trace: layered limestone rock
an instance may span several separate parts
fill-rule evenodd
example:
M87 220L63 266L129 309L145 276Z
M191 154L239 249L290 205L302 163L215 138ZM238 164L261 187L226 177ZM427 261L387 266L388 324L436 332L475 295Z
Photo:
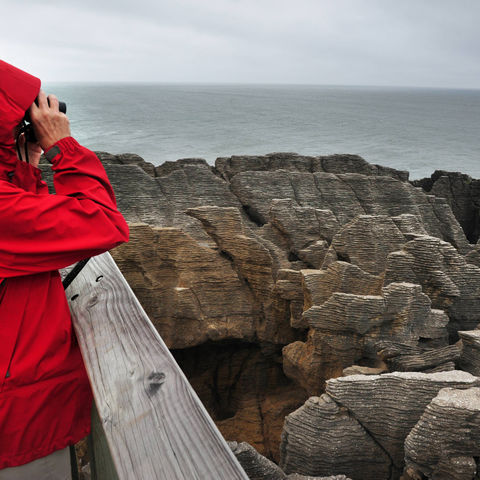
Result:
M374 439L391 460L394 468L397 473L403 469L404 459L404 443L405 439L422 415L426 407L442 388L451 388L464 389L480 386L480 380L466 372L456 371L426 374L417 372L402 373L398 372L376 376L370 376L358 375L328 380L326 391L337 403L348 410L351 414Z
M248 476L250 480L351 480L344 475L326 476L306 476L296 473L288 475L277 465L258 453L252 446L245 442L240 443L236 442L228 442L229 446Z
M255 307L256 301L250 289L245 286L232 267L231 262L207 246L203 246L182 230L175 228L158 228L143 224L130 224L130 242L122 245L111 252L113 257L152 321L169 348L185 348L211 341L231 339L253 340L260 317Z
M433 398L443 389L479 390L480 380L466 372L455 371L429 374L421 373L395 373L379 375L357 375L329 380L327 384L327 393L319 397L312 397L301 407L286 418L282 436L280 465L285 472L295 471L307 475L333 474L342 471L354 480L373 479L394 480L399 478L404 467L404 440L418 421ZM416 437L421 443L421 434Z
M449 172L440 170L436 170L430 177L412 182L414 185L422 187L426 192L446 199L470 242L476 243L480 236L480 181L458 172Z
M478 195L467 179L442 174L423 189L408 183L408 173L369 164L355 155L306 157L285 152L261 156L238 156L218 159L214 167L195 157L153 166L134 154L115 155L99 153L116 193L117 204L131 226L131 240L111 253L167 345L173 349L226 438L247 441L270 458L277 459L283 418L304 402L308 393L322 394L325 380L352 370L374 373L389 370L452 370L456 362L469 371L478 372L473 337L463 336L463 355L457 345L446 345L446 323L452 343L457 340L457 330L474 330L480 320L480 246L469 245L452 208L471 240L478 236L476 224L472 226ZM222 347L232 350L232 360L224 360ZM52 190L50 168L41 166ZM190 367L189 355L204 371ZM198 360L197 349L208 359L207 364Z
M419 215L404 214L394 217L379 215L360 215L340 228L333 237L321 270L303 270L304 306L303 322L296 322L295 326L309 326L311 330L306 344L298 341L284 347L284 366L286 374L297 381L312 394L321 392L323 380L340 375L343 369L361 360L361 366L381 367L376 352L389 353L380 356L392 370L410 371L419 370L452 370L459 355L458 350L454 348L443 350L439 347L446 346L446 326L450 321L449 330L454 340L459 318L470 326L478 321L478 309L480 305L474 293L478 290L477 267L470 265L449 243L441 242L451 252L443 263L462 290L458 297L463 299L452 305L447 302L439 302L437 296L432 308L420 308L410 321L410 325L424 325L424 330L419 329L413 341L400 331L393 335L383 327L375 330L377 318L383 317L383 326L390 324L381 309L382 283L387 285L396 280L421 285L424 293L432 294L433 288L438 287L435 277L429 270L440 269L436 251L421 252L414 248L417 254L416 269L399 266L403 251L413 242L426 238L441 241L427 236ZM370 327L357 330L350 323L355 322L355 316L370 320ZM410 303L405 296L396 302L399 318L404 318L403 310ZM399 346L394 356L383 343L387 340ZM451 319L440 309L447 309ZM424 302L429 303L428 297L424 295ZM395 320L389 319L392 324L398 326ZM404 325L404 332L409 330L408 325ZM391 269L390 264L399 259ZM473 273L468 284L466 279ZM418 304L407 308L418 308ZM420 276L414 275L417 269Z
M378 165L374 165L370 164L357 155L302 156L295 153L273 153L263 156L255 156L251 155L224 157L216 159L216 169L226 180L230 180L233 176L241 172L248 171L269 171L282 170L303 172L352 173L357 173L365 175L376 175L389 176L403 181L407 181L409 176L408 172Z
M299 206L293 199L283 199L277 200L273 199L269 213L269 223L283 234L287 243L289 253L296 256L306 264L314 268L320 268L323 263L324 259L334 235L340 229L340 225L333 213L329 210L318 209L308 206Z
M97 157L101 160L103 164L130 165L137 165L149 175L153 177L156 176L156 169L152 163L146 162L143 158L136 154L131 153L117 154L111 154L107 152L99 151L95 151Z
M458 330L473 330L479 322L480 314L480 305L478 293L480 288L480 268L467 262L463 256L450 244L435 237L420 235L407 242L401 250L388 255L385 277L385 284L402 281L415 283L421 285L423 292L431 298L433 308L445 310L450 319L448 326L452 339L456 339Z
M415 231L435 232L447 241L449 236L442 233L446 228L458 229L455 220L444 222L438 215L437 200L407 183L404 173L367 164L364 160L354 156L304 157L292 154L276 154L263 157L233 157L229 159L219 159L215 170L200 159L185 159L153 168L134 155L101 155L115 191L120 209L130 223L143 222L153 227L174 228L182 232L174 239L184 243L187 235L190 246L176 249L188 255L191 248L196 251L193 272L199 264L218 263L228 278L232 273L238 277L240 296L253 299L250 320L262 340L282 344L292 343L296 339L288 324L299 329L309 328L301 314L300 275L285 273L290 270L298 271L306 267L320 267L328 250L341 249L342 237L334 239L340 227L358 214L408 214L416 217ZM187 311L187 317L194 315L201 309L204 320L200 324L216 325L220 313L217 304L218 289L203 288L196 306L193 297L196 289L172 284L170 289L160 288L172 313L167 313L155 298L159 292L158 282L150 282L150 291L140 285L135 289L157 325L176 322L178 312ZM372 270L380 260L377 253L384 250L386 242L372 249L364 234L363 264L370 258ZM381 286L381 275L367 280L368 286L347 293L378 294ZM201 334L197 340L172 343L173 347L188 346L202 342L210 336ZM232 327L218 328L215 338L231 338ZM237 191L250 174L254 181L244 187L252 193L251 197ZM351 273L349 270L338 282L346 284ZM232 265L214 259L211 253L230 261ZM400 235L388 231L388 240L392 234L401 242ZM139 249L150 248L140 242L135 245ZM207 207L214 209L209 212L193 210ZM392 227L390 219L385 218L383 223ZM205 267L204 273L213 272L214 268ZM211 315L207 305L213 298ZM229 296L229 288L219 294ZM370 220L362 219L365 229ZM377 232L370 240L383 236ZM214 229L218 231L214 239L211 235ZM172 242L174 235L165 234ZM142 267L138 262L135 268L139 271ZM262 208L256 208L262 198ZM212 220L215 227L206 226ZM140 237L134 234L131 242ZM343 241L349 236L345 230ZM403 219L404 224L413 220ZM174 261L171 269L177 269ZM397 227L403 232L406 227Z
M390 460L383 450L354 417L349 411L341 407L326 394L319 397L312 397L300 408L286 417L282 436L280 465L286 473L295 472L306 475L333 475L342 472L353 479L385 480L389 478L390 470Z
M472 374L480 377L480 329L475 330L458 332L460 336L463 347L459 364L462 369Z
M470 249L463 232L445 200L438 197L425 195L420 189L388 176L369 176L352 173L339 174L321 173L312 173L282 170L268 171L252 171L248 170L237 173L230 180L230 188L245 208L256 218L257 222L263 224L267 223L270 209L273 199L291 198L300 206L307 206L322 210L330 210L342 226L360 215L377 215L398 216L404 214L413 214L420 218L426 232L451 243L461 251L466 253Z
M445 370L453 370L456 362L458 361L462 353L462 348L458 345L454 344L428 350L419 353L385 356L385 360L388 366L391 371L429 371L440 368L438 371ZM379 351L380 356L384 355L384 351Z
M405 244L405 237L392 218L384 215L359 215L340 230L334 237L330 245L325 266L336 260L346 260L369 274L378 276L384 272L386 266L387 254L400 249Z
M307 326L303 320L304 300L304 290L302 287L303 276L302 275L302 271L290 269L279 269L277 273L277 278L274 289L274 294L279 296L283 300L287 301L288 307L290 314L290 325L295 328L306 328Z
M343 369L357 363L360 359L370 367L378 366L378 352L381 348L382 341L395 342L420 352L419 341L421 337L424 346L430 342L432 346L446 345L448 317L442 312L432 310L429 298L422 292L420 286L406 283L393 283L382 289L382 295L357 295L334 292L328 300L318 306L314 305L303 313L310 327L310 332L307 342L295 342L283 348L284 370L287 375L296 381L312 394L322 391L325 379L341 376ZM452 359L441 355L433 358L433 362L425 364L425 369Z
M229 442L229 446L248 476L250 480L287 480L287 475L274 463L258 453L252 446L245 442L240 443L236 442Z
M288 343L295 340L296 333L290 327L289 316L285 315L288 310L288 304L286 300L274 292L275 282L279 269L289 267L290 263L285 252L271 241L252 231L244 222L238 209L232 208L208 207L199 207L186 210L188 214L200 220L205 230L213 239L222 253L228 256L239 277L245 281L257 301L255 307L260 313L262 320L262 324L257 326L257 335L261 341L268 341L276 343ZM297 281L300 285L300 276Z
M304 302L304 311L315 305L320 306L329 299L334 292L371 296L372 295L380 295L383 282L383 278L379 276L371 275L365 272L358 267L350 263L342 261L335 261L324 268L320 270L301 270Z
M471 388L464 390L446 388L441 390L426 408L422 416L406 438L405 445L406 472L410 478L423 478L441 480L472 480L478 472L478 460L480 456L480 388Z

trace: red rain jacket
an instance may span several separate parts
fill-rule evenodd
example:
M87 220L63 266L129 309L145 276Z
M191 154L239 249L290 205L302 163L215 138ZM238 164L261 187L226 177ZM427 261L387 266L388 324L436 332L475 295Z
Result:
M40 80L0 61L0 283L0 424L0 469L24 464L75 443L89 433L92 396L82 359L72 328L70 313L58 270L84 258L102 253L129 239L128 226L116 206L115 196L102 165L94 153L81 146L71 137L60 140L52 152L59 152L51 159L56 195L49 194L40 170L16 158L13 131L39 92Z

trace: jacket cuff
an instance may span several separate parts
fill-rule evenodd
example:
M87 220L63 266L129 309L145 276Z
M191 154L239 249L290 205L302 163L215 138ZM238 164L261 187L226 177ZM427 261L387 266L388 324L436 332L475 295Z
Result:
M45 152L45 156L50 163L53 163L54 158L58 155L62 153L72 153L80 146L74 138L70 136L71 137L66 137L58 141L47 149Z

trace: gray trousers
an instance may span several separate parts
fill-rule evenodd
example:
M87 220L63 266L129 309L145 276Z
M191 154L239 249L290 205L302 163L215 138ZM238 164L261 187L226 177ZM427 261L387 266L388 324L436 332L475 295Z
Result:
M40 458L31 462L17 467L13 467L0 470L0 480L71 480L71 472L69 446L64 449L59 450L45 457Z

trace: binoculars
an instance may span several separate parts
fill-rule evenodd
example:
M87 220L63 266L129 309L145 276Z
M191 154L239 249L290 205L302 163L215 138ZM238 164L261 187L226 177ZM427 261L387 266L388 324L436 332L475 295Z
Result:
M28 123L24 128L23 132L27 141L29 142L36 143L37 141L31 120L30 114L29 110L27 110L24 117L24 122ZM67 103L59 101L59 111L66 114L67 109L66 104ZM38 106L38 97L35 100L36 105ZM47 98L48 105L50 105L49 99Z

